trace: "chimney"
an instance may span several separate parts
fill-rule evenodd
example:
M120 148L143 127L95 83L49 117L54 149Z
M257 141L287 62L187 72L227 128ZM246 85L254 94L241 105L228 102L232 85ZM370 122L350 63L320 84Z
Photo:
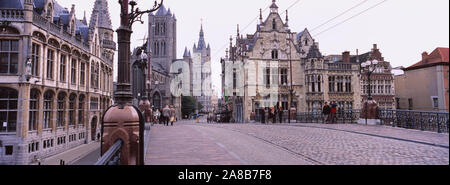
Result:
M427 52L423 52L422 55L422 61L426 63L428 58L428 53Z
M377 46L377 44L373 44L373 48L374 50L378 49Z
M350 52L348 51L346 51L342 53L342 59L344 63L350 63Z

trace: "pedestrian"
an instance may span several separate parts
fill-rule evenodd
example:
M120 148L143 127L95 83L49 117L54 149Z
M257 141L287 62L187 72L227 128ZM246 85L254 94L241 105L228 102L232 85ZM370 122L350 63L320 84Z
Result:
M160 109L156 109L155 113L154 114L154 120L155 124L159 124L157 123L161 124L160 118L161 114L159 110Z
M323 122L325 123L323 124L327 124L328 123L330 119L328 118L330 118L331 108L328 104L328 102L325 102L325 104L323 108L322 112L324 116Z
M265 122L265 107L263 107L260 109L261 119L261 123L264 124Z
M170 119L171 125L172 127L175 121L176 123L176 111L173 105L171 105L170 108Z
M168 105L166 105L163 110L163 122L165 126L168 126L169 125L170 109Z
M271 112L273 120L273 124L277 123L276 122L276 111L275 107L271 107Z
M283 111L282 106L279 106L278 109L278 114L280 123L283 123L283 118L282 120L283 116Z
M331 105L331 122L332 124L336 123L337 119L336 117L337 109L337 105L334 100Z

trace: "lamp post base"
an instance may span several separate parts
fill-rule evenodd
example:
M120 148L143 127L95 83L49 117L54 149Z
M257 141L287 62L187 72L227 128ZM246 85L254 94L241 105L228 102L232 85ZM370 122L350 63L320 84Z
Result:
M367 125L381 125L381 120L377 119L367 119ZM366 125L366 119L359 119L357 123L362 125Z

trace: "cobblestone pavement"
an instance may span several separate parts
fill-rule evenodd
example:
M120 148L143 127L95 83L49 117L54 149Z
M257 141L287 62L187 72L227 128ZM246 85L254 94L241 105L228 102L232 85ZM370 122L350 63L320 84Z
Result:
M380 126L373 127L358 125L332 125L306 124L297 124L293 126L283 125L232 124L203 124L202 127L213 127L230 130L251 136L268 142L274 145L284 148L319 164L334 165L448 165L449 161L448 134L442 134L409 130ZM443 146L435 146L425 143L438 143Z
M148 143L145 159L145 164L148 165L240 165L244 164L239 158L217 144L207 136L188 125L181 125L177 123L173 126L154 125L150 131L150 140Z

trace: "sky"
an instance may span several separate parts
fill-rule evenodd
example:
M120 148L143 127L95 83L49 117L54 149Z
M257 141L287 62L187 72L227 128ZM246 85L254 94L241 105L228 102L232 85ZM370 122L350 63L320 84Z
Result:
M393 67L403 66L408 67L421 60L421 54L426 50L429 54L438 47L449 47L449 0L350 0L277 0L276 2L283 19L285 10L289 7L289 25L292 32L300 32L308 28L319 46L323 55L340 54L346 50L355 55L357 48L361 54L369 51L376 43L386 61L390 62ZM177 18L177 57L181 59L185 48L192 49L194 43L198 43L200 25L203 21L206 42L211 44L212 58L213 88L220 93L220 58L225 56L225 51L229 44L229 38L236 35L236 28L239 23L241 34L253 34L256 29L260 9L265 9L272 4L272 0L164 0L165 7L170 8ZM56 0L64 7L70 7L75 4L77 18L82 19L85 11L89 22L95 0ZM131 48L144 44L142 40L147 34L147 18L144 24L137 23L133 25L133 34L131 40ZM108 0L113 29L117 29L120 24L120 16L118 0ZM155 1L152 0L137 0L139 9L150 9ZM346 13L339 17L316 29L316 27L343 13ZM117 54L114 68L115 72L115 80L117 77ZM264 19L269 15L269 9L263 12ZM361 5L347 12L347 10L361 3ZM371 9L366 10L379 3L379 5Z

